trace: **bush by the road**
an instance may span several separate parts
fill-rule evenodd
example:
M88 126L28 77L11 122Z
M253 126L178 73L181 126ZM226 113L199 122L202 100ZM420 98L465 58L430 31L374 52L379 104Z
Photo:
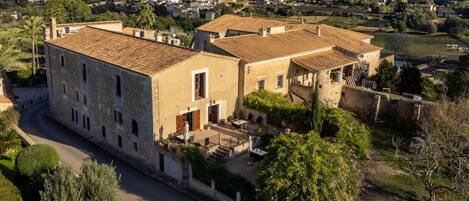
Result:
M0 173L0 200L11 201L21 201L22 199L20 195L19 190L6 178Z
M39 175L48 171L56 168L59 164L59 157L57 152L52 146L43 144L37 145L32 145L22 150L18 155L16 162L16 169L20 175L30 177Z

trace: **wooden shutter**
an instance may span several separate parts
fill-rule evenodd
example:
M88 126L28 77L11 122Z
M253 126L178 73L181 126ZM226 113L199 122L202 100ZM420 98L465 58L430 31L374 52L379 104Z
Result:
M194 111L194 130L200 130L200 110L196 110L198 111Z
M183 133L184 131L184 119L183 115L177 115L176 118L176 132L179 133Z

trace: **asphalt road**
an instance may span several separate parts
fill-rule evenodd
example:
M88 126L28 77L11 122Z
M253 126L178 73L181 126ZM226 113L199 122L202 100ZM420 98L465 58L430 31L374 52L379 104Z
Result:
M194 199L159 181L145 175L141 172L128 164L117 158L60 124L46 117L48 109L48 103L44 103L35 106L21 113L20 127L33 138L36 143L45 144L50 144L58 151L61 161L65 164L71 167L74 171L78 172L80 168L86 159L91 158L101 163L111 164L116 167L116 172L121 176L119 196L120 200L130 201L139 200L172 201L194 201Z

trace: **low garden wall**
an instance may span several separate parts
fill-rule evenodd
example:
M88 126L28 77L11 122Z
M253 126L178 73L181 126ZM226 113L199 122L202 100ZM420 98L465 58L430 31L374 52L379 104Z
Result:
M430 108L433 103L426 101L417 101L403 97L397 97L391 98L389 94L361 88L357 87L344 86L340 103L340 107L346 110L354 113L361 119L367 121L389 120L400 123L403 126L414 126L416 121Z

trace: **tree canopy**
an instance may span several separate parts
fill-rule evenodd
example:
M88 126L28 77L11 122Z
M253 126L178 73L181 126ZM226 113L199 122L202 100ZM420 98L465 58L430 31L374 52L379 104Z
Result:
M464 56L460 56L459 61L460 59L460 64L458 68L452 73L448 75L447 80L448 92L448 96L454 100L459 99L457 98L469 97L469 55L462 55Z
M301 201L320 200L347 200L353 195L356 190L357 175L351 164L342 155L339 147L330 142L321 139L318 133L314 132L306 134L301 134L293 133L286 135L281 135L274 138L267 150L269 154L260 162L258 171L259 179L259 184L262 190L262 195L265 200L297 200Z
M396 89L396 84L398 79L397 68L394 66L389 62L385 60L380 64L380 65L376 74L372 76L372 80L376 82L377 84L378 89L389 88L393 91Z
M155 26L156 22L156 15L155 15L153 7L149 4L145 4L143 5L142 5L136 17L136 22L137 24L140 28L151 29Z
M45 7L44 15L46 19L53 17L57 18L57 23L74 22L79 22L87 20L91 15L91 10L85 2L81 0L47 0Z
M410 65L407 65L402 67L400 72L399 75L399 81L397 89L398 92L402 93L406 92L407 93L417 94L421 94L422 89L421 84L422 80L421 75L421 73L419 69L415 67Z

